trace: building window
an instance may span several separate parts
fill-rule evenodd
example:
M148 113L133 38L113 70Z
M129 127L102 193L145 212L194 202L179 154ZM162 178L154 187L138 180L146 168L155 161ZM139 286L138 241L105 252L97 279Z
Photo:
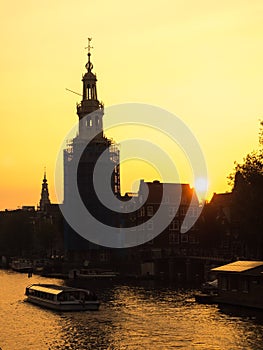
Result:
M88 127L92 127L92 120L90 118L86 120L86 126Z
M153 230L153 220L152 222L151 220L147 222L147 230Z
M165 196L164 199L164 203L167 203L165 204L169 203L169 196Z
M196 238L194 234L190 234L189 237L189 242L190 244L194 244L197 243Z
M170 231L179 230L179 225L178 220L174 220L170 223L169 228Z
M191 231L195 231L196 229L196 225L194 223L190 228Z
M197 206L193 206L189 208L189 216L192 217L197 217L198 215L198 208Z
M181 233L181 242L184 243L188 243L188 234L183 233L182 235Z
M107 251L102 251L100 254L100 260L101 262L105 262L109 261L109 255Z
M168 209L168 213L169 217L175 217L176 215L176 207L169 207Z
M179 234L177 233L169 233L169 244L179 244Z
M148 240L146 241L153 240L153 233L150 231L153 229L149 229L147 224L146 226L145 224L146 230L145 229L146 233L144 233L144 237Z
M141 207L138 214L139 217L144 217L145 215L145 208L143 207Z
M147 206L147 216L153 216L153 206Z
M187 231L188 230L188 226L187 223L183 222L181 226L181 229Z
M183 216L186 215L187 210L185 209L188 209L184 206L181 206L180 210L180 214Z
M144 222L140 224L139 231L144 231L145 229L145 223Z
M153 259L157 259L162 258L162 250L160 249L152 249L152 255Z

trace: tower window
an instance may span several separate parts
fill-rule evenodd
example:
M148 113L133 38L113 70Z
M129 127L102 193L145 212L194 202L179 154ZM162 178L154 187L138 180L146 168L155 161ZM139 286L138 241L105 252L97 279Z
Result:
M169 226L169 230L172 231L180 229L179 228L179 224L177 220L173 220L170 224Z
M91 119L87 119L86 121L86 125L87 127L91 127L92 125L92 120Z
M179 234L177 233L169 233L169 244L179 244Z
M147 216L153 216L153 206L147 206Z

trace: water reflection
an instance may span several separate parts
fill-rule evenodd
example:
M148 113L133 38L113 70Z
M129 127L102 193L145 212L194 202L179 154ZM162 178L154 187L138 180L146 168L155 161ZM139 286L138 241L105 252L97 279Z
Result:
M94 288L102 301L101 310L93 312L55 313L24 302L24 288L29 282L26 276L17 274L0 271L0 330L0 346L3 350L60 349L84 350L91 349L187 349L209 350L222 349L230 350L239 349L262 349L263 337L263 325L262 318L256 316L252 310L252 315L246 315L220 309L214 305L201 305L194 303L193 292L169 287L170 288L136 285L121 285L103 286L94 284ZM50 283L50 281L33 275L30 283L45 282ZM53 280L51 282L63 283L63 281Z

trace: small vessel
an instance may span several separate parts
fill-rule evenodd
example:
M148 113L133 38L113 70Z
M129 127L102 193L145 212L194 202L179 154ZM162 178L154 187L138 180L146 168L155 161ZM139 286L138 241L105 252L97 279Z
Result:
M52 284L32 284L26 287L25 295L27 296L27 301L43 307L44 307L59 311L76 311L97 310L99 309L100 303L97 298L94 292L84 289L73 288L65 286L61 286Z
M218 280L216 279L217 280L210 281L203 283L201 288L201 292L194 295L196 302L204 304L211 304L216 303L217 298L218 294Z
M216 279L212 281L208 281L203 283L201 288L202 292L206 293L210 292L214 293L218 293L218 279Z
M211 304L216 303L216 300L217 294L209 293L198 293L194 295L196 302L203 304Z
M106 270L97 268L92 268L94 269L73 269L69 271L69 278L72 279L113 279L117 277L119 275L115 272L110 270Z
M27 273L32 272L33 266L31 261L27 259L13 259L10 266L12 270L18 272L23 273Z

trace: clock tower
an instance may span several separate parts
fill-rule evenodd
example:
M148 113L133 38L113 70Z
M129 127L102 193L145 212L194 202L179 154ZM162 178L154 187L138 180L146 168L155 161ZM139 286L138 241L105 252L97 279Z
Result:
M96 164L100 162L100 171L98 175L102 184L110 180L110 190L116 197L120 196L119 152L117 145L105 136L103 130L103 125L104 105L98 100L97 87L97 78L93 71L93 65L91 62L91 38L89 38L88 47L88 60L85 66L86 71L82 78L83 89L81 102L77 106L77 113L79 120L77 136L69 143L67 149L64 150L64 204L69 203L73 192L73 187L71 182L73 178L72 174L74 169L72 167L76 166L76 162L72 161L81 155L77 165L77 183L80 196L88 211L96 218L100 221L106 224L111 225L114 216L111 211L103 205L98 197L94 187L94 172ZM85 151L79 152L79 148ZM108 193L105 193L106 198Z

